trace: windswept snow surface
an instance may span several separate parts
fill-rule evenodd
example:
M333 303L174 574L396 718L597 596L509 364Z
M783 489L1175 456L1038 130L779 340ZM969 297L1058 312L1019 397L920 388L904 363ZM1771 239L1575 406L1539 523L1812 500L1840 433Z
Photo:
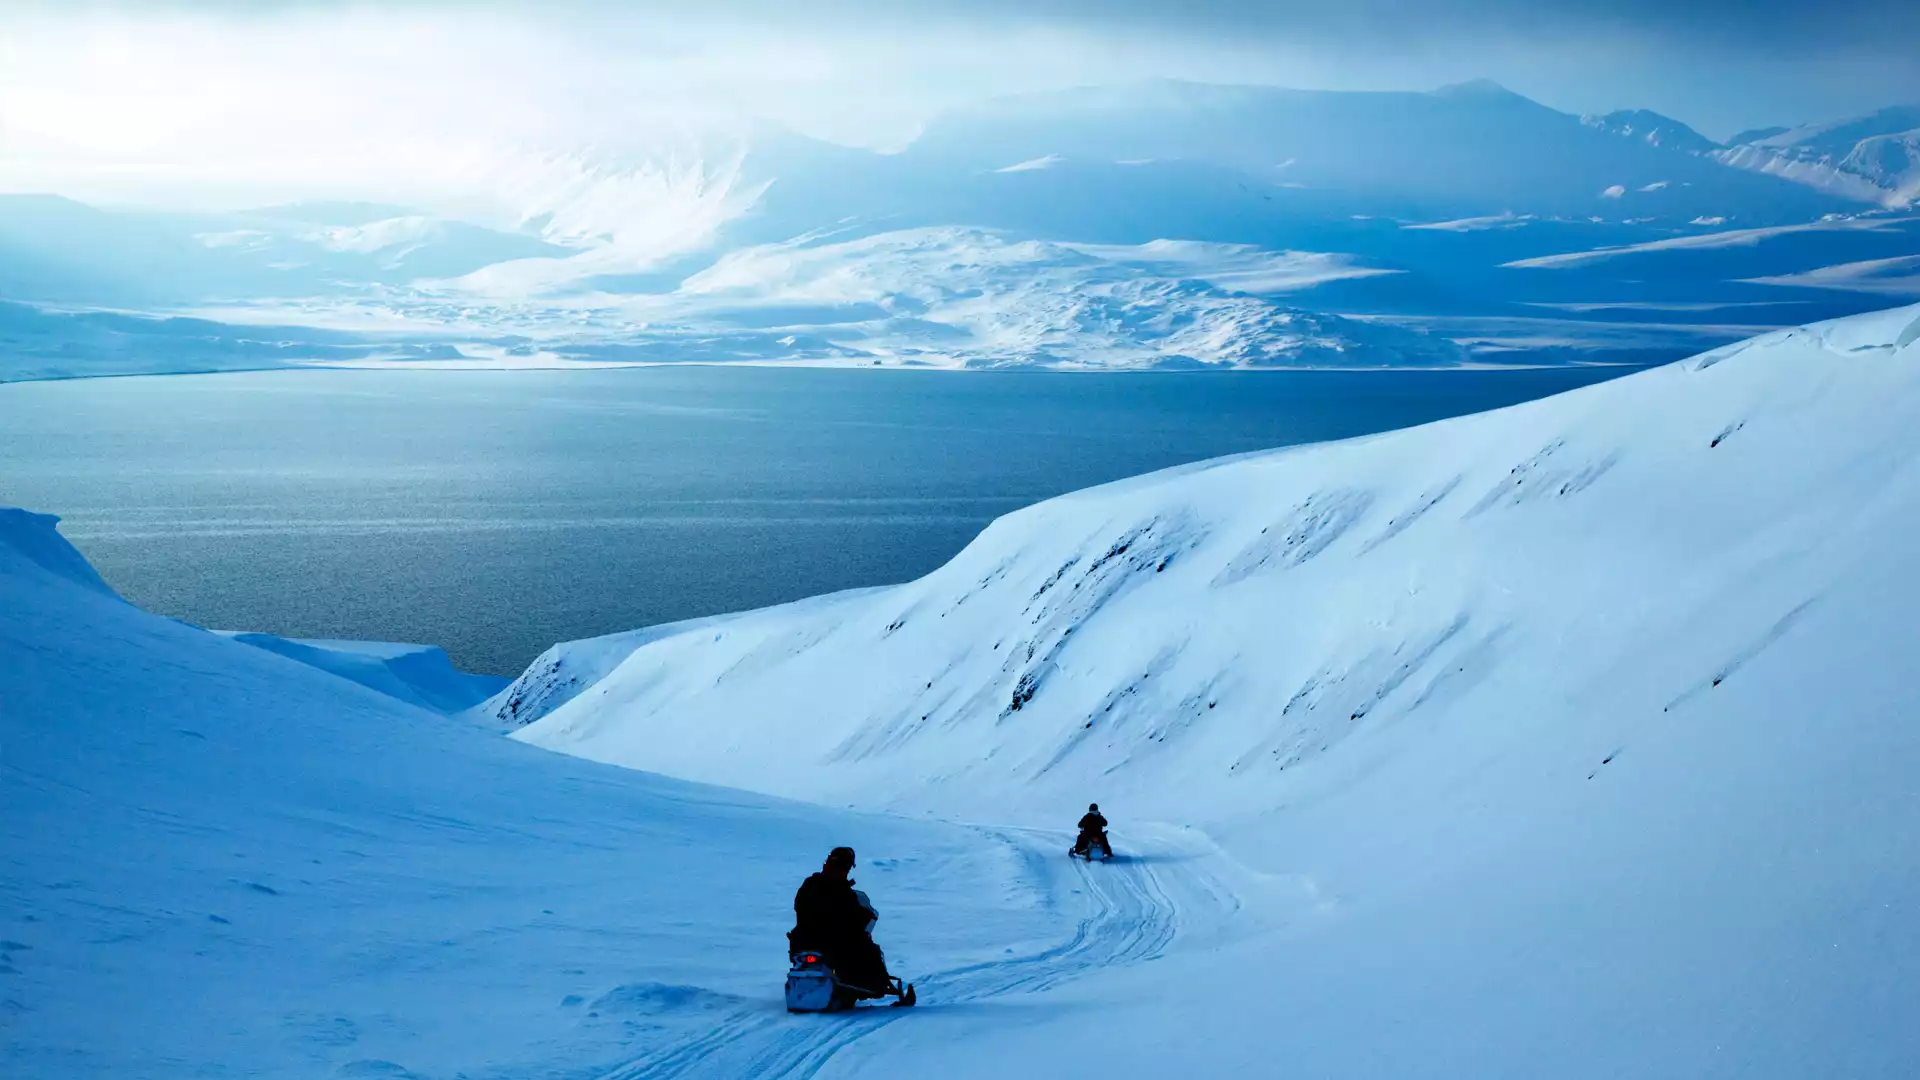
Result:
M1004 1075L1010 1061L1069 1076L1150 1074L1400 1076L1907 1076L1920 1056L1908 993L1920 971L1920 857L1909 837L1920 812L1920 694L1911 675L1920 611L1920 305L1765 335L1666 367L1527 405L1371 438L1211 462L1093 489L1008 515L934 575L818 612L788 609L733 617L652 642L517 738L591 758L795 796L1002 820L1064 821L1092 797L1117 821L1195 824L1193 848L1155 850L1163 878L1243 863L1262 886L1218 890L1246 913L1238 931L1141 967L977 1010L929 1011L835 1055L820 1075Z
M1065 836L852 814L607 768L525 747L275 654L133 608L112 594L44 516L0 508L0 1073L12 1080L239 1077L417 1078L809 1075L827 1053L883 1028L888 1017L787 1017L779 998L792 889L834 843L855 845L893 963L953 1001L1065 980L1158 956L1176 934L1176 903L1187 926L1226 915L1215 871L1162 885L1165 867L1116 865L1097 877L1059 857ZM1205 853L1194 841L1168 833L1153 850Z

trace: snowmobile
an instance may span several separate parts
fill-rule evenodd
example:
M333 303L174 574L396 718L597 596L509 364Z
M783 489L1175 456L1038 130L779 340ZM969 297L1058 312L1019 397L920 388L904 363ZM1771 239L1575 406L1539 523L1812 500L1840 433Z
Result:
M894 997L893 1007L911 1007L918 1001L914 986L889 975L886 987L874 989L857 986L841 980L826 954L816 949L797 949L791 953L791 965L786 982L785 995L788 1012L817 1012L840 1011L853 1008L859 1000L887 997ZM854 894L869 916L865 929L869 939L878 918L877 910L864 891L854 889Z
M1105 861L1111 859L1113 853L1105 831L1098 833L1079 837L1075 845L1070 851L1070 856L1084 858L1089 862L1096 861Z
M911 1007L916 1004L917 996L913 985L904 983L897 977L890 977L884 989L874 990L856 986L840 981L824 953L806 950L795 954L786 980L785 995L787 1011L797 1013L842 1011L854 1008L859 1000L888 997L893 997L892 1007Z

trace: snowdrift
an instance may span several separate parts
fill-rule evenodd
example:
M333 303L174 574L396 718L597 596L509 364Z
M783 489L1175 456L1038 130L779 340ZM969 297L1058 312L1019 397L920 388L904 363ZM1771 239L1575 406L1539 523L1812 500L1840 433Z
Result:
M941 1060L946 1075L975 1076L1071 1048L1075 1075L1136 1075L1162 1070L1357 1076L1900 1076L1920 1057L1901 991L1920 975L1920 858L1907 838L1920 806L1915 655L1920 611L1920 306L1765 335L1688 361L1527 405L1371 438L1208 463L1090 490L1010 514L934 575L822 610L751 613L643 644L606 677L515 737L595 759L807 798L1063 821L1094 797L1119 825L1148 818L1199 825L1271 890L1239 901L1263 934L1063 992L1061 1025L995 1026L953 1017L868 1046L857 1064L885 1075L961 1040L967 1057Z

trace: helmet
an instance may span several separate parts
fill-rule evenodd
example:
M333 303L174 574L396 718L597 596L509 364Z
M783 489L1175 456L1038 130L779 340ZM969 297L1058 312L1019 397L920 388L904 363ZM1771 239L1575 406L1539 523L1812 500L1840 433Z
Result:
M851 869L855 864L855 852L849 847L842 846L832 849L826 861L829 865L838 863Z
M1097 803L1091 803L1089 806L1089 812L1098 812L1098 807Z

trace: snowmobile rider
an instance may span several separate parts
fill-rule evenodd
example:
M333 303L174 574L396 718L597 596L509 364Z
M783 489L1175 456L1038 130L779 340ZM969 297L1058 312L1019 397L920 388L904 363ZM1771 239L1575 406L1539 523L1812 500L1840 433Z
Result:
M807 877L793 898L797 924L789 933L790 957L807 950L824 954L840 983L864 991L869 996L884 996L891 982L881 949L871 939L869 930L876 917L862 895L855 890L850 874L856 863L853 848L836 846L827 857L821 870Z
M1082 817L1078 823L1079 833L1073 850L1074 854L1088 854L1093 841L1098 840L1111 851L1105 835L1109 823L1100 813L1097 803L1091 803L1087 814Z

